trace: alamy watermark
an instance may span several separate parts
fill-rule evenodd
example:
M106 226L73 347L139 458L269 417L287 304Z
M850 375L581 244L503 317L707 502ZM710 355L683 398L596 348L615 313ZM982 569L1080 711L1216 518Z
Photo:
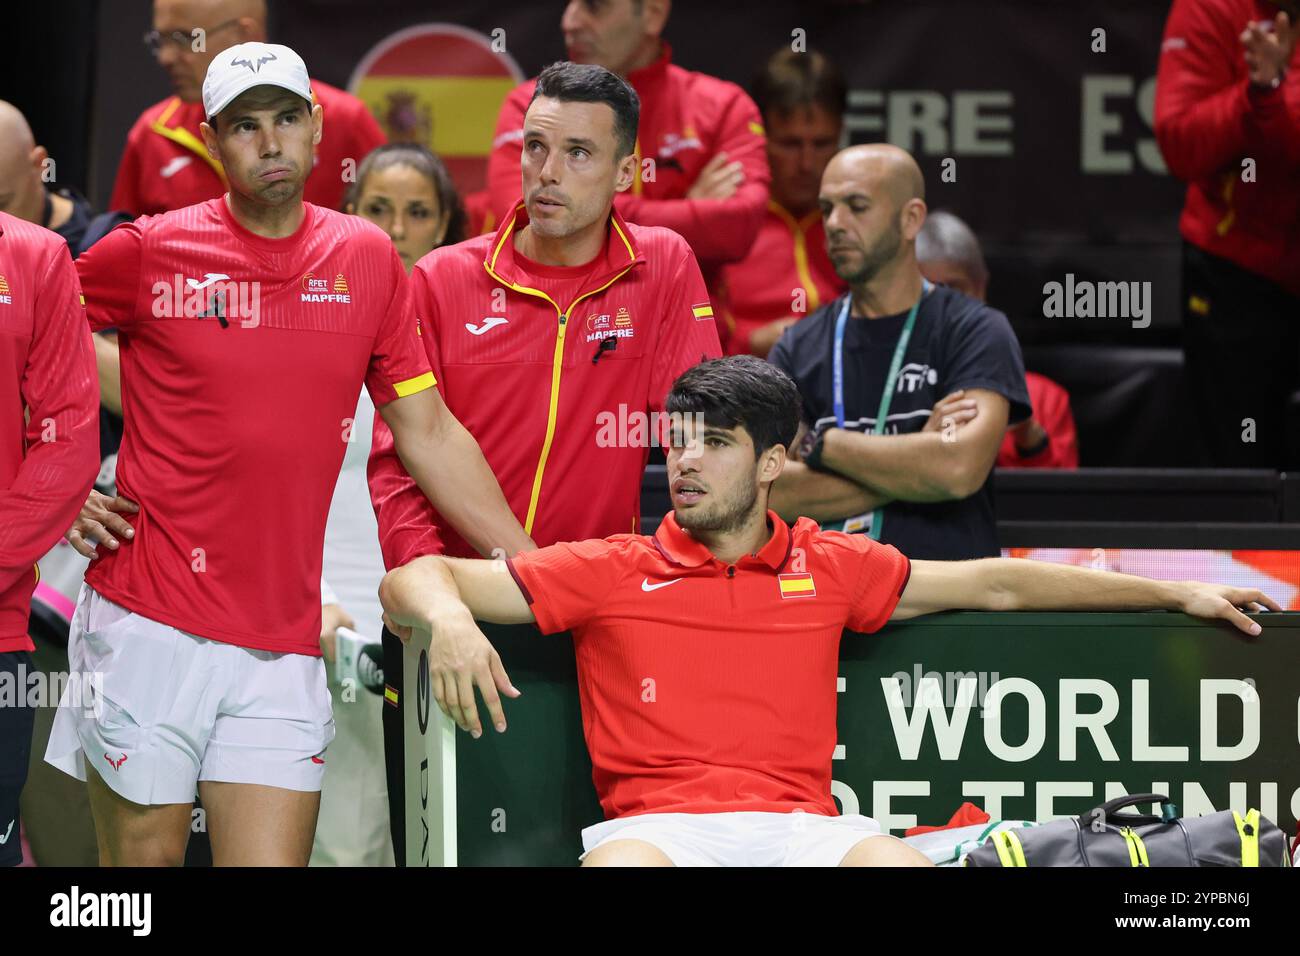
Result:
M160 280L154 283L151 291L153 296L152 313L155 318L180 318L215 319L223 329L237 320L242 328L254 328L260 324L261 289L259 281L232 280L228 275L217 273L205 273L201 279L190 277L177 273L170 280Z
M595 423L597 428L596 445L603 448L683 447L682 458L700 457L706 425L702 411L694 413L630 411L628 404L620 403L617 411L603 410L597 413Z
M1126 281L1098 282L1075 279L1074 273L1067 273L1064 283L1053 281L1043 285L1043 316L1049 318L1129 318L1133 328L1147 328L1151 323L1152 300L1151 281Z
M1000 672L923 672L923 665L917 662L911 673L899 671L889 676L898 683L904 706L911 707L914 703L924 708L942 707L948 711L958 705L961 687L964 680L976 681L975 711L982 713L988 690L1000 680Z
M0 671L0 708L19 707L37 708L58 706L61 702L72 708L82 708L86 717L102 716L104 676L102 672L45 672L38 669L30 672L21 662L13 671Z

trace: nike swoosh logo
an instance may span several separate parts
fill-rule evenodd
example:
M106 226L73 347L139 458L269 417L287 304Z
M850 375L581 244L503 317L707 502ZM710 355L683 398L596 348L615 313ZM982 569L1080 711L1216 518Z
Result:
M475 326L469 323L465 323L465 328L471 333L475 335L481 335L493 328L507 323L507 319L503 317L494 317L485 317L481 325Z
M192 157L186 156L181 156L173 159L160 169L160 175L164 178L169 178L192 162Z
M188 287L196 290L200 290L217 281L225 280L229 280L230 276L223 274L205 273L205 277L202 282L188 277L186 281Z
M641 587L644 592L650 592L672 585L684 579L678 578L655 584L650 584L648 578L644 578Z
M0 838L0 845L6 844L12 832L15 821L11 819L3 837L4 838Z

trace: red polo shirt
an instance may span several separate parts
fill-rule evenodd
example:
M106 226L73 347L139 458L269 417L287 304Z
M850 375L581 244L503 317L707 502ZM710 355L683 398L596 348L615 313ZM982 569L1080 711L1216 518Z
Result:
M836 816L830 792L831 761L836 739L836 682L842 630L870 633L887 623L906 585L911 564L898 550L864 536L822 531L806 517L790 528L770 510L771 539L755 554L726 566L679 526L670 512L653 537L621 534L604 539L558 544L514 557L507 563L544 633L572 630L577 657L580 699L596 788L607 819L649 812L805 811Z
M220 163L208 155L198 128L205 118L201 102L186 103L173 96L146 109L131 128L115 181L109 207L138 215L158 214L222 196L228 187ZM384 132L362 102L344 91L312 79L312 91L323 112L322 139L315 152L314 167L305 184L303 200L334 210L340 209L345 188L343 160L351 159L357 166L370 151L387 141Z
M326 520L363 382L376 407L435 385L416 333L406 277L389 237L367 220L306 204L302 223L292 236L274 239L254 234L237 222L222 198L119 226L76 261L93 330L113 326L120 332L122 398L125 427L116 472L119 494L139 504L132 538L93 561L84 578L93 589L134 612L196 635L248 648L320 656L320 577Z
M539 545L639 530L641 479L652 439L649 430L677 376L700 361L721 354L712 310L695 257L682 239L667 229L637 227L611 214L605 247L593 261L572 268L540 265L520 256L512 238L529 221L522 201L494 234L435 250L418 263L410 279L423 344L448 408L476 439L516 518ZM391 569L426 553L470 557L478 554L437 514L401 464L388 427L377 417L368 472L385 563Z

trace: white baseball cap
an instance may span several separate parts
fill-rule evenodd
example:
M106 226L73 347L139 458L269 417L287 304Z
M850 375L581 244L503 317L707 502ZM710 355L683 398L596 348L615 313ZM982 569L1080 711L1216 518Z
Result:
M208 118L216 116L239 96L248 90L261 85L275 86L296 94L311 103L312 93L305 63L295 51L284 45L259 42L245 42L228 48L216 55L209 65L202 88L202 97L205 113Z

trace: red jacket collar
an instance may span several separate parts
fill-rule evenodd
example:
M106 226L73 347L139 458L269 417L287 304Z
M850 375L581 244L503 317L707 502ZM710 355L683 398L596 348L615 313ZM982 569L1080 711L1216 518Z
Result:
M626 223L616 209L612 209L606 234L606 242L598 258L602 260L589 279L589 287L600 287L634 266L644 262L645 258ZM498 228L487 251L484 266L490 275L513 287L526 286L530 279L517 262L512 237L515 232L528 224L528 216L524 202L521 198L515 205L513 213L506 216Z
M668 71L672 56L671 46L665 41L661 41L661 54L655 61L640 69L630 71L626 79L638 92L647 87L660 83Z
M654 535L653 542L662 555L671 562L686 567L700 567L715 559L707 547L682 529L676 521L674 512L670 511L666 515ZM745 556L737 561L737 565L756 561L765 564L779 573L788 561L793 545L793 539L789 526L770 508L767 513L767 519L773 530L768 542L757 552L756 557Z

